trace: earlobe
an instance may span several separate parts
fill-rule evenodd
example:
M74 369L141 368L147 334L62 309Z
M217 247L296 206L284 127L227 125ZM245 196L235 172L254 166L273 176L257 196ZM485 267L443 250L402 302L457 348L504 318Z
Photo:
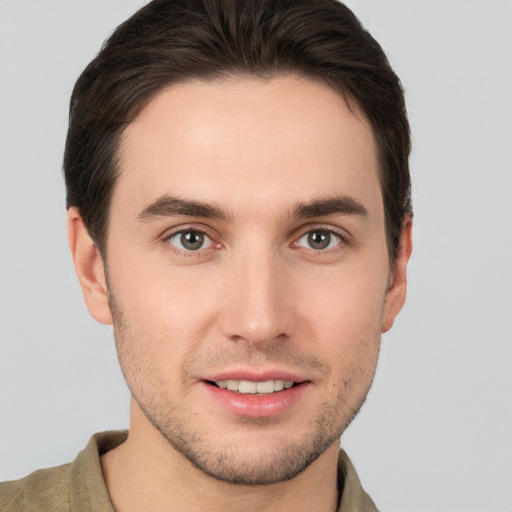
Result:
M98 249L91 238L84 224L78 209L73 207L68 209L67 218L68 241L76 273L79 280L88 310L92 317L99 322L105 324L112 324L112 317L108 299L108 292L103 263L101 255Z
M391 283L386 295L382 318L382 333L386 332L390 330L396 317L401 310L405 302L407 289L407 265L412 252L412 215L408 214L405 218L400 238L399 248L395 265L393 270Z

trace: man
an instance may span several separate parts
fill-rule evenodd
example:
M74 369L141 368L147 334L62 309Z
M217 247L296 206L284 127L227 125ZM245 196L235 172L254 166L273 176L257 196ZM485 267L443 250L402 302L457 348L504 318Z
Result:
M121 25L78 79L73 94L64 162L67 191L69 244L88 310L98 322L113 325L119 360L132 396L129 432L97 434L72 464L36 472L20 481L1 484L1 510L193 511L206 510L338 511L376 510L345 453L339 450L339 438L363 403L375 372L382 332L390 329L405 300L407 263L411 252L411 214L408 162L410 139L401 86L381 50L348 9L334 0L274 1L215 0L154 0Z

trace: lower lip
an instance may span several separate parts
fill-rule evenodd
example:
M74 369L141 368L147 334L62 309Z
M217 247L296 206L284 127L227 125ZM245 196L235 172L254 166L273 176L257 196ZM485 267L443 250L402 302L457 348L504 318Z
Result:
M235 415L256 418L268 418L277 416L283 413L295 405L305 392L309 384L304 382L285 390L266 395L248 394L244 394L216 387L203 381L203 384L211 395L227 410Z

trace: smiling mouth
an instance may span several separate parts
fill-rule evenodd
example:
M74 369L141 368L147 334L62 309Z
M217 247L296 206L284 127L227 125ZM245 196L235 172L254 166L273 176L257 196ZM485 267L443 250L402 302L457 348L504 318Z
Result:
M268 395L270 394L284 391L300 384L292 381L278 380L271 380L256 382L241 380L224 380L220 381L206 381L210 384L219 388L243 394L264 395Z

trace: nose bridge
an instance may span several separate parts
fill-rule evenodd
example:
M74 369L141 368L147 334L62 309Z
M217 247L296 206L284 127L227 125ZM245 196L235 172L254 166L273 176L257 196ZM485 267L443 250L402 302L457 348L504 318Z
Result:
M285 294L286 278L279 254L266 244L260 244L258 248L251 247L233 256L231 271L232 275L228 276L229 284L228 297L223 314L223 324L224 334L231 339L239 341L244 340L249 343L263 348L275 339L289 335L289 313Z

